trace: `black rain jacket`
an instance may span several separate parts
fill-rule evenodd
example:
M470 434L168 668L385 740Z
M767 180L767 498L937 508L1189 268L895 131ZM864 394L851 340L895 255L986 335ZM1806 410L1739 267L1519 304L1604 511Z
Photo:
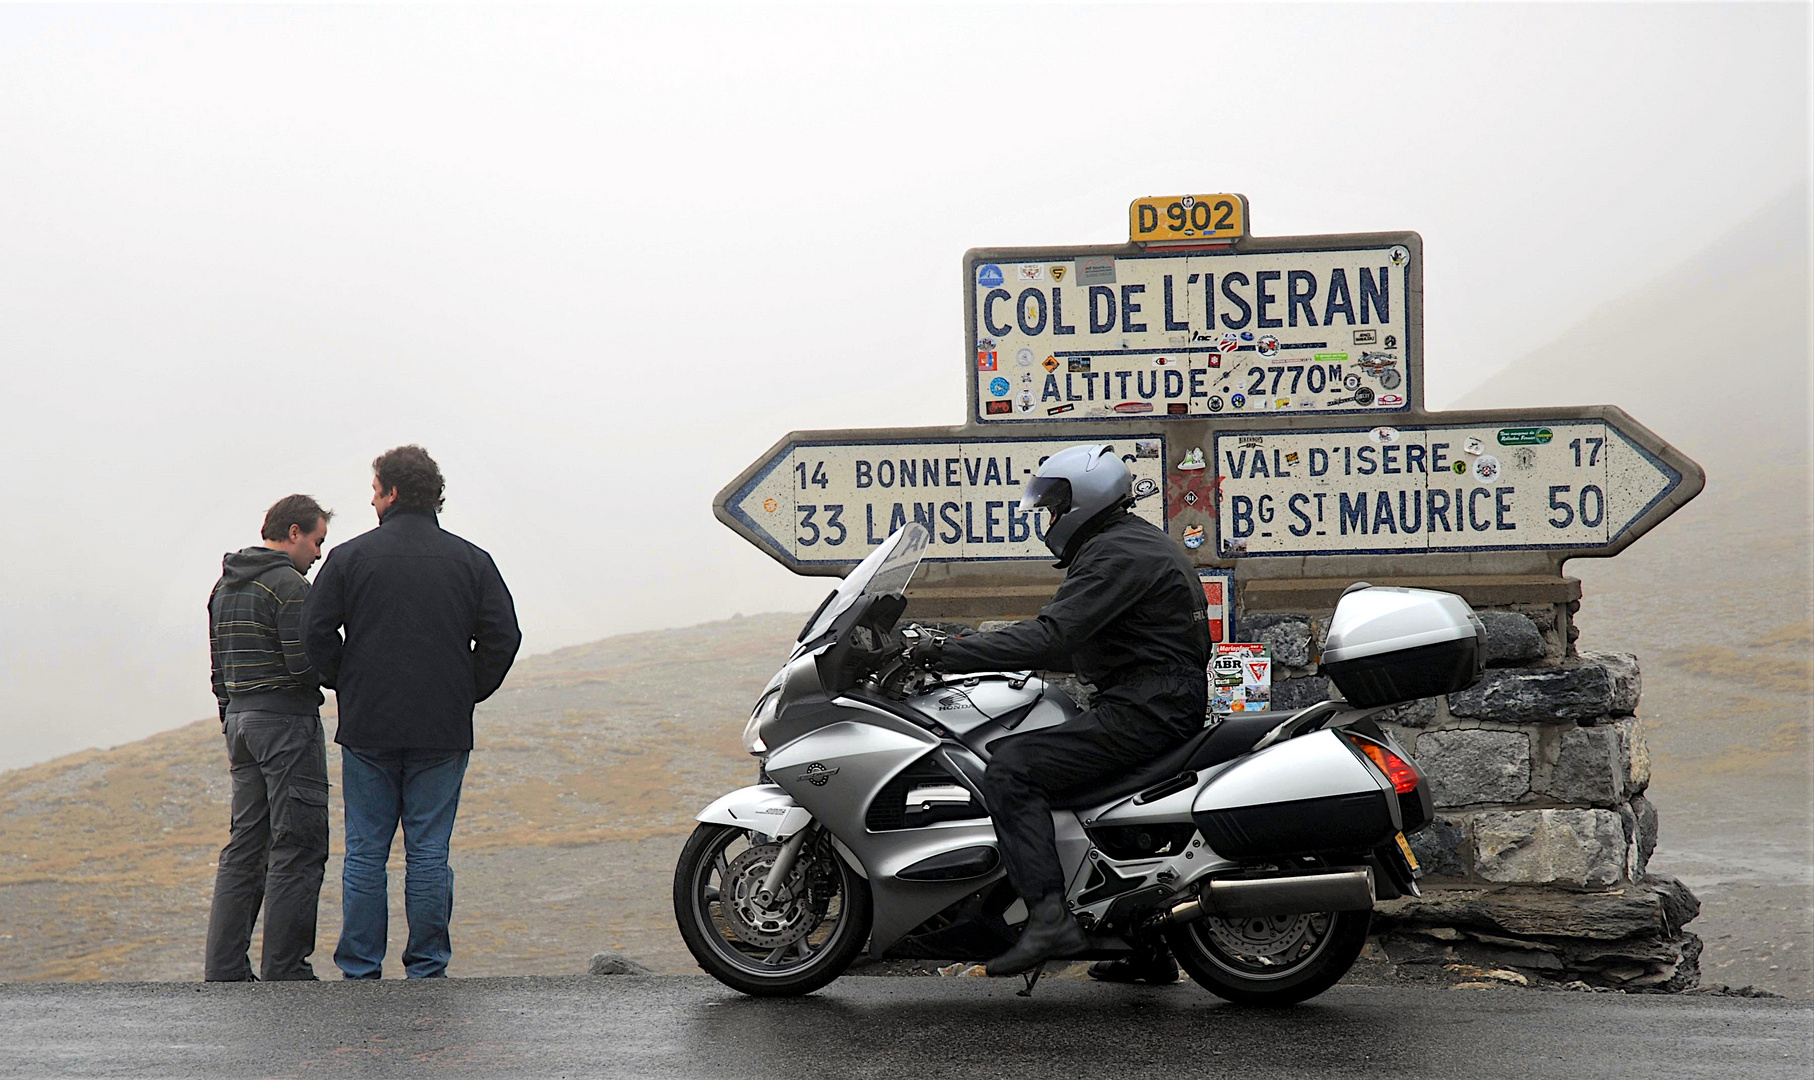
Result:
M434 513L392 509L377 528L335 547L321 567L304 609L305 644L325 686L336 689L340 716L335 741L349 747L464 750L473 748L473 706L498 690L522 642L512 598L488 553L440 527Z
M996 631L946 640L939 667L951 672L1033 669L1071 671L1098 689L1097 703L1122 705L1180 732L1200 729L1207 700L1207 671L1211 650L1207 607L1200 581L1186 554L1165 532L1132 513L1119 510L1082 535L1066 553L1067 575L1051 600L1036 617Z

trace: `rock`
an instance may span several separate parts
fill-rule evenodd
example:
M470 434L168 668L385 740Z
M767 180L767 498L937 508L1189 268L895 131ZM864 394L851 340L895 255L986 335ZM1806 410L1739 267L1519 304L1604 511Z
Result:
M1275 710L1297 710L1330 698L1330 684L1328 679L1318 676L1304 676L1275 681L1272 686L1270 709Z
M1424 698L1396 706L1374 717L1377 722L1394 724L1417 728L1426 727L1437 719L1437 698Z
M1635 819L1633 841L1637 853L1635 873L1641 877L1646 871L1648 862L1654 852L1658 836L1658 817L1656 809L1644 796L1638 795L1631 800L1630 807Z
M1240 616L1236 625L1243 641L1264 643L1269 647L1271 658L1276 665L1300 668L1310 666L1311 621L1306 615L1257 613Z
M1467 872L1466 859L1467 838L1461 824L1453 819L1437 816L1427 827L1408 837L1413 852L1428 874L1443 877L1465 877Z
M1511 612L1479 611L1479 615L1487 629L1486 650L1486 664L1495 666L1510 665L1543 658L1545 654L1543 637L1537 625L1526 615Z
M1654 891L1662 907L1663 924L1668 931L1678 930L1697 917L1701 910L1700 902L1687 885L1669 875L1654 874L1644 878L1643 885Z
M1629 768L1621 753L1623 741L1615 727L1604 726L1564 729L1557 738L1548 742L1548 760L1540 770L1532 788L1561 802L1606 807L1618 806L1625 793Z
M1486 812L1473 816L1474 872L1484 880L1507 883L1558 884L1584 888L1614 885L1624 874L1627 847L1622 819L1615 811L1592 809L1543 810Z
M1471 939L1489 945L1505 948L1554 954L1560 952L1559 946L1539 941L1519 938L1514 938L1473 930L1466 935ZM1521 964L1515 966L1533 966L1528 964Z
M1436 805L1441 807L1518 802L1531 791L1531 737L1520 731L1472 730L1425 731L1417 739L1414 754L1429 780Z
M1555 973L1563 972L1566 966L1560 955L1540 948L1526 948L1511 939L1497 938L1500 942L1513 941L1511 946L1492 946L1467 942L1456 948L1457 953L1477 962L1499 968L1518 968Z
M1508 982L1514 986L1531 986L1531 980L1516 971L1508 971L1502 967L1493 967L1493 969L1481 969L1470 964L1444 964L1444 968L1469 978L1490 978L1495 982Z
M1613 699L1613 682L1605 667L1595 664L1570 667L1531 669L1489 669L1472 688L1447 696L1448 710L1455 716L1510 722L1559 722L1583 720L1608 715Z
M1654 937L1672 932L1684 924L1666 910L1684 911L1695 899L1677 882L1654 875L1642 883L1607 892L1579 893L1528 887L1429 889L1423 897L1381 901L1376 906L1376 922L1381 933L1394 929L1410 931L1425 926L1456 927L1498 935L1609 942L1640 936ZM1679 888L1687 900L1672 895Z
M1633 715L1619 719L1611 726L1618 732L1621 745L1621 754L1629 773L1625 780L1627 793L1637 793L1646 789L1650 778L1651 762L1642 721Z
M1641 696L1641 675L1637 657L1633 653L1605 651L1588 651L1579 654L1583 661L1601 666L1608 672L1613 684L1613 697L1610 711L1613 716L1634 715Z
M595 953L590 959L588 973L595 976L618 975L647 976L655 974L653 970L631 959L613 951L606 950Z

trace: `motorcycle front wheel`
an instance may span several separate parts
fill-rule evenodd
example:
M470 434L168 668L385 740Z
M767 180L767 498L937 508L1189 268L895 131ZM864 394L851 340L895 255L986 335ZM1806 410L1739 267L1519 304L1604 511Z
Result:
M679 933L702 969L724 984L743 993L761 996L798 996L817 990L841 975L856 958L868 939L873 914L867 882L839 857L826 834L815 825L789 874L772 895L763 891L782 844L732 825L700 824L684 846L675 871L673 899Z
M1194 981L1218 996L1235 1003L1260 1006L1289 1006L1313 997L1333 986L1350 968L1364 947L1372 912L1346 911L1226 920L1210 916L1169 929L1165 937L1176 958Z

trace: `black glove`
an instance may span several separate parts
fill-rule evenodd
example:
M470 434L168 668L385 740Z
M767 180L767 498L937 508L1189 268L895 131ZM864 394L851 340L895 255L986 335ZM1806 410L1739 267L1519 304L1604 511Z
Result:
M942 665L944 648L944 637L926 633L907 650L907 659L913 665L936 670Z

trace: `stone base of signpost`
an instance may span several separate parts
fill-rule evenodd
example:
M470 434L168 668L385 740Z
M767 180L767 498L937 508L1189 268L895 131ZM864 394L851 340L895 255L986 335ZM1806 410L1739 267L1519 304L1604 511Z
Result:
M1700 940L1682 928L1699 913L1699 903L1684 884L1646 871L1658 834L1657 812L1644 795L1651 771L1638 706L1642 683L1637 659L1629 653L1575 651L1572 603L1477 608L1488 628L1488 672L1465 692L1400 706L1384 718L1430 779L1439 816L1411 842L1426 871L1423 898L1382 903L1374 930L1393 962L1464 962L1517 969L1533 978L1660 993L1698 986ZM1242 639L1269 643L1275 665L1273 709L1298 708L1329 696L1331 688L1312 668L1327 618L1295 613L1252 612L1236 621Z

